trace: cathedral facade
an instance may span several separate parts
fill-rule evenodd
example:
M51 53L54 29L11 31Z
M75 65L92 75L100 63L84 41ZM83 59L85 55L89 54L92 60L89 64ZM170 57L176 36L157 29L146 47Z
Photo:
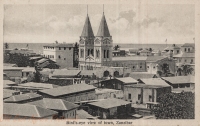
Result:
M86 19L81 36L80 35L79 48L79 66L80 70L94 70L97 68L104 66L112 66L112 48L113 44L112 37L110 34L106 20L104 13L103 14L98 31L95 37L94 35L90 21L88 14L86 18Z

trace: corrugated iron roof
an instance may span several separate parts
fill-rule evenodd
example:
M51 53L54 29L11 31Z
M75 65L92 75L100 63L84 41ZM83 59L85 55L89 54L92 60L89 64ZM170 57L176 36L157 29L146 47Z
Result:
M41 97L41 95L33 93L26 93L28 94L14 95L13 96L9 98L4 100L4 102L18 102L27 100L31 100L32 99Z
M107 109L120 106L123 105L131 104L131 103L120 99L110 98L108 99L96 102L88 103L90 105L96 106L102 108Z
M38 106L26 104L22 104L8 103L4 103L3 106L3 114L6 115L18 116L31 117L40 118L49 116L57 114L58 112L53 111L48 109L43 108Z
M125 77L121 78L114 78L126 84L133 83L137 83L138 81L130 77Z
M54 97L58 96L71 94L74 93L78 93L84 91L96 89L97 88L91 85L83 84L76 84L74 85L64 86L56 88L51 89L41 90L39 92L50 95L50 96L54 96Z
M41 88L47 88L51 89L52 88L56 88L60 86L52 84L46 83L39 83L31 82L27 82L29 83L18 84L18 86L27 87Z
M162 86L171 86L165 82L165 81L160 78L149 78L147 79L140 79L144 84L149 85Z
M171 83L172 84L180 84L191 83L195 83L195 79L194 76L175 76L173 77L162 77L162 79L167 81Z
M30 104L35 105L49 109L58 110L70 110L78 107L79 106L75 104L64 100L62 99L56 99L44 98L41 100L36 101L27 103Z

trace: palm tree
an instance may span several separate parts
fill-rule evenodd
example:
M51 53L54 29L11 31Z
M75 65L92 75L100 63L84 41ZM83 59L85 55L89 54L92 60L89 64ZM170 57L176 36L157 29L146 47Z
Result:
M177 72L177 76L181 76L183 71L182 68L178 68L176 72Z
M169 67L169 65L165 63L161 65L159 65L161 69L162 75L163 76L167 77L169 72L170 72Z
M9 44L7 43L4 44L6 50L7 49L9 48Z
M193 74L191 73L195 70L189 65L183 65L181 66L182 68L183 74L186 76L190 74Z
M115 47L112 49L117 50L121 47L119 45L115 45L117 46L113 46Z

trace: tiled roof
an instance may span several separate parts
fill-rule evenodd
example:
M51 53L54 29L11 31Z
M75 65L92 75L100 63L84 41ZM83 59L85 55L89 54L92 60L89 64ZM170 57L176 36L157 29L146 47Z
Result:
M162 86L171 86L169 85L165 82L165 81L160 78L150 78L146 79L140 79L144 84L149 85Z
M129 75L129 77L131 77L137 80L139 79L146 78L152 78L157 75L146 72L131 72Z
M74 47L74 44L70 43L53 43L51 44L45 45L42 47L69 47L67 48L71 47Z
M31 82L27 82L29 83L18 84L18 86L25 87L29 87L42 88L47 88L48 89L60 87L57 85L46 83L39 83Z
M37 106L33 105L26 104L22 104L8 103L4 103L3 106L3 114L6 115L20 116L29 117L41 118L54 115L58 113L57 112L47 109Z
M14 95L11 97L3 101L6 102L19 102L27 100L31 100L32 99L41 97L42 96L34 93L26 93L28 94Z
M195 44L193 43L186 43L181 46L182 47L195 47Z
M138 81L130 77L126 77L122 78L114 78L126 84L133 83L137 83Z
M42 107L47 109L58 110L70 110L78 107L79 106L75 104L64 100L62 99L56 99L44 98L41 100L36 101L27 103L30 104Z
M93 117L93 116L89 114L85 111L81 109L82 110L78 110L76 111L77 115L77 119L87 119L91 117Z
M156 62L160 60L162 60L168 57L162 56L148 56L146 61L149 62Z
M103 14L100 24L96 37L97 36L110 37L110 33L108 27L105 17L105 15Z
M90 21L89 17L87 16L89 15L87 15L85 23L83 29L81 36L84 37L94 37L94 35Z
M162 77L162 79L167 81L168 82L172 84L180 84L191 83L195 83L195 81L194 76L176 76L174 77Z
M130 61L129 60L131 61L132 60L134 61L137 60L135 61L140 60L138 61L142 60L146 61L147 59L147 57L145 56L129 56L125 57L113 57L112 60L115 61L128 61L126 60Z
M103 89L97 88L99 89L95 89L96 94L101 94L115 92L120 92L121 90L110 89L104 88Z
M64 86L52 89L40 90L39 92L50 95L50 96L54 96L54 97L58 96L71 94L74 93L78 93L84 91L96 89L97 88L91 85L83 84L76 84L74 85Z
M120 106L123 105L131 104L131 103L120 99L110 98L111 99L107 99L100 101L89 103L87 104L91 105L106 109L107 109Z

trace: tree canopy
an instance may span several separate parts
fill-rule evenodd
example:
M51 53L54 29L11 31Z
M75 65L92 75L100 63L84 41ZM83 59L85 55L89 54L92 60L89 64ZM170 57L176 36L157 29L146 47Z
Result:
M152 110L154 113L157 119L194 119L194 107L195 103L194 100L195 98L194 93L190 92L184 92L180 93L168 93L161 96L157 98L160 103L159 107L155 108Z

